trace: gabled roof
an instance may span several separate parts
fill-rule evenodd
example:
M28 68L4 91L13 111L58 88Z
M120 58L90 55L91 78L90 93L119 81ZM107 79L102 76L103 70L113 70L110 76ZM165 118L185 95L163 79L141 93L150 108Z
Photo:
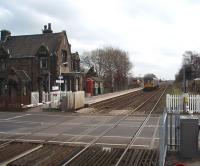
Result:
M27 71L21 70L16 70L16 73L19 78L21 81L25 81L26 82L31 81L31 80L27 73L25 72Z
M15 78L14 79L17 83L19 80L23 82L30 82L31 80L29 76L26 71L22 70L17 70L13 67L11 67L4 71L0 71L0 78L4 78L2 79L9 78L9 79L12 78L12 79ZM16 77L14 77L9 77L13 75Z
M25 72L27 71L21 70L17 70L13 67L12 67L8 69L8 73L12 72L15 76L16 75L19 80L23 82L27 82L31 81L31 80L27 73Z
M72 60L80 60L80 58L78 52L73 53L71 54L72 56Z
M64 32L59 32L61 33L48 33L32 35L31 35L11 36L7 38L7 40L2 44L6 47L5 48L9 49L11 56L11 58L16 58L31 57L35 56L39 48L42 44L47 46L50 52L53 53L57 51L65 34Z

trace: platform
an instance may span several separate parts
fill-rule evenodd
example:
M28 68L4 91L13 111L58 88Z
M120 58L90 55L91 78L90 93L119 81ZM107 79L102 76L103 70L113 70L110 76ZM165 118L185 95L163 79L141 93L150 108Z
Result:
M132 89L121 91L110 93L108 93L96 96L86 97L85 100L85 105L89 105L103 101L109 99L123 95L129 93L141 90L143 88L136 88Z

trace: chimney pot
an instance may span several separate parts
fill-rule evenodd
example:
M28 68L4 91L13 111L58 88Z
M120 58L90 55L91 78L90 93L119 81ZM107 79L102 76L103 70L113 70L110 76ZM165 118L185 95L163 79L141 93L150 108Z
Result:
M46 24L45 26L44 24L44 30L42 30L43 34L46 33L53 33L53 31L51 29L51 23L48 23L48 29Z
M51 23L48 23L48 30L51 30Z
M1 41L4 42L5 42L7 38L11 36L11 32L7 30L1 30Z

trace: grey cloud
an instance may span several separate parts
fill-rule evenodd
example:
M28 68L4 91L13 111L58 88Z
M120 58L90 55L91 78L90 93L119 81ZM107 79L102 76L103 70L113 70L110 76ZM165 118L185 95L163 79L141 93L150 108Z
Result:
M144 1L138 0L136 0L134 3L134 5L129 5L132 4L133 4L133 2L132 0L128 0L128 2L123 5L125 11L130 15L134 16L134 18L138 17L138 15L144 15L155 18L156 19L160 20L160 21L165 23L170 24L173 22L174 22L173 10L171 10L167 7L162 7L151 1L147 1L143 0Z
M7 17L0 21L1 29L7 29L12 31L15 35L22 34L26 34L41 33L44 24L50 22L52 23L52 27L55 32L66 30L69 37L78 39L83 40L86 42L93 42L97 40L108 40L108 38L114 38L114 35L108 34L105 29L101 30L99 27L95 28L87 25L87 21L82 18L78 10L70 1L62 0L53 1L53 0L46 1L26 0L21 0L17 1L7 0L8 1L1 2L1 6L12 13L12 17ZM93 23L88 23L89 25ZM44 18L47 17L47 19Z

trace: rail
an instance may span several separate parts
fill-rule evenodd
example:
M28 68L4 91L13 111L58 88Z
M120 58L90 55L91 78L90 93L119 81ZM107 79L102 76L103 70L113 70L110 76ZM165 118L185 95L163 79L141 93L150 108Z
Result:
M146 100L129 113L124 116L120 119L114 124L111 126L100 135L89 143L88 143L84 149L83 149L73 157L63 164L62 166L66 166L67 165L79 156L84 152L90 147L98 140L103 136L114 128L124 120L138 110L144 105L152 98L159 93L162 89L158 90L160 91L157 91L154 93ZM162 96L161 97L160 95L159 101L156 102L156 105L157 105L160 100ZM165 88L162 94L163 95L165 92L167 88ZM149 120L145 120L145 122L143 122L143 127L144 125L144 123L148 121ZM154 105L153 109L151 110L154 110L156 106L155 106ZM126 148L127 149L125 153L126 153L128 149ZM150 115L152 112L154 111L151 111ZM148 118L150 117L149 115ZM120 159L121 161L121 158Z
M136 132L136 134L134 134L130 142L127 146L123 153L117 162L115 166L118 166L127 152L128 150L135 141L137 136L139 135L144 127L147 123L152 113L155 109L163 95L164 95L167 88L166 88L160 96L159 98L153 107L150 112L144 120L143 122Z
M100 136L99 136L95 139L90 142L85 148L80 151L73 157L63 164L64 165L62 166L67 165L76 158L80 155L90 147L98 140L103 136L114 128L124 120L138 110L144 105L152 98L160 92L161 91L156 91L158 92L153 93L150 97L138 106L128 114L124 116L115 123L115 124L111 126L103 132L102 132ZM64 120L62 121L49 126L45 127L41 129L35 130L32 132L22 136L19 136L19 137L12 140L0 145L0 148L2 148L8 145L13 142L17 141L17 140L25 138L27 136L29 136L41 131L48 129L57 125L61 124L66 121ZM43 144L55 139L56 138L62 134L63 133L60 133L55 136L44 140L41 144Z

